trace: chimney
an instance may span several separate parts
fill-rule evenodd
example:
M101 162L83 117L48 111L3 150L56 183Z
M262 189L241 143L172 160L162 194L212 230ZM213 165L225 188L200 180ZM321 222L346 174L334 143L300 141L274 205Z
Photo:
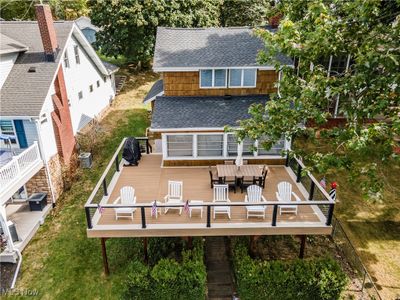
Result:
M51 10L49 5L41 4L37 4L39 5L35 5L35 12L39 28L44 50L45 56L47 61L54 62L59 48L58 46Z

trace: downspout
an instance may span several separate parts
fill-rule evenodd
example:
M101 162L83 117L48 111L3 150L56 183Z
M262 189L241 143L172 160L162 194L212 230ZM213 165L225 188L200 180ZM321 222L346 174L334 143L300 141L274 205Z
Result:
M15 272L14 277L11 284L10 288L13 289L15 288L16 279L17 279L20 269L22 262L22 256L21 252L17 249L14 249L14 250L17 254L19 258L17 267Z
M40 131L40 127L39 120L37 119L35 119L36 128L38 136L38 142L39 148L42 158L45 168L46 175L49 181L51 193L52 193L52 206L54 209L55 205L55 197L54 188L51 176L49 171L49 167L47 161L44 156L44 154L41 136Z

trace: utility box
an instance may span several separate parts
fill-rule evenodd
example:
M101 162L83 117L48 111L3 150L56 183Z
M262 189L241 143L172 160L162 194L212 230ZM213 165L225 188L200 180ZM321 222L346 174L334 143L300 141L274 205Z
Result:
M47 193L34 193L36 194L32 194L28 199L29 204L31 212L32 211L42 211L45 206L46 206L47 202Z
M10 220L6 222L6 224L9 229L9 230L11 237L12 241L15 242L19 241L19 237L17 232L16 225ZM0 227L0 233L3 234L4 234L4 232L3 228Z
M83 152L79 154L80 166L82 168L91 168L92 166L92 157L91 153L87 152Z

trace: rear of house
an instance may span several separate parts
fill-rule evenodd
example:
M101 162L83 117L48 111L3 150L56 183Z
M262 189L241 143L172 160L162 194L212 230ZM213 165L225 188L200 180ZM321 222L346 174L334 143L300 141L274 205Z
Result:
M156 144L163 155L163 165L199 165L235 158L237 154L237 142L233 133L225 133L224 126L239 127L238 121L249 117L248 108L253 104L265 105L271 93L276 93L279 86L280 70L276 70L272 65L257 63L257 53L265 48L262 41L254 36L251 28L207 28L187 29L158 27L153 67L154 71L162 73L162 79L155 84L145 99L145 103L151 102L153 111L150 131L156 139ZM269 150L262 149L260 140L255 141L246 139L243 143L243 158L253 161L282 159L280 151L289 147L289 141L281 140ZM292 62L288 57L280 56L281 60L289 66Z

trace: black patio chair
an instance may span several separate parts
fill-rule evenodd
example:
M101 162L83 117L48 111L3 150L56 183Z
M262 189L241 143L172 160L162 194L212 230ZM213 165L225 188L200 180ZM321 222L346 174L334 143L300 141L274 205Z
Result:
M254 181L258 184L258 185L264 189L265 187L266 178L268 173L268 168L266 168L265 165L262 173L262 177L260 177Z
M220 183L219 180L217 173L217 171L215 167L211 167L210 165L209 169L210 181L210 185L212 189L214 186L214 184L218 184Z

